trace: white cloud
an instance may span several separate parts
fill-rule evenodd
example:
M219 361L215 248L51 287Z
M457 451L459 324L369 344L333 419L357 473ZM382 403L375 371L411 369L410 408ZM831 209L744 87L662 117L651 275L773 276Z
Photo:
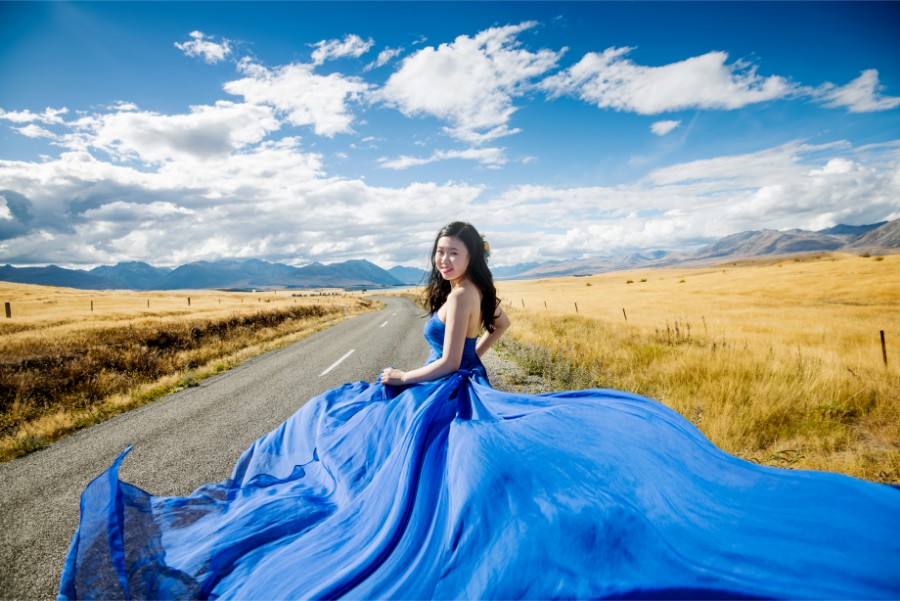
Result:
M448 134L471 143L481 143L518 132L507 125L515 109L513 98L524 93L533 79L553 68L564 51L556 52L544 49L534 53L520 47L516 37L520 32L535 26L534 21L520 24L488 29L473 37L459 36L451 43L422 49L403 60L399 69L392 74L379 94L380 98L408 116L430 115L449 122Z
M357 123L366 135L357 143L390 152L391 136L354 120L353 103L379 100L409 116L430 116L443 121L448 133L475 146L519 131L511 126L517 100L536 89L534 82L554 68L565 51L526 51L517 39L533 22L487 30L409 55L376 94L365 80L336 73L318 75L316 65L341 56L361 56L373 45L356 36L317 43L312 63L266 67L245 58L238 63L239 75L223 87L235 100L194 107L182 114L159 114L122 100L65 122L66 109L0 112L0 118L25 137L45 138L67 151L34 162L0 160L0 262L79 264L139 260L169 265L228 256L254 257L291 263L366 258L383 265L424 262L435 230L455 218L471 221L492 238L495 265L658 248L679 249L747 229L804 227L820 229L838 223L868 223L900 215L900 141L858 148L847 142L818 145L795 142L740 155L718 156L658 168L641 180L609 187L515 186L504 189L475 184L418 182L383 188L326 172L326 157L339 164L354 141L342 147L315 139L310 146L295 136L273 139L285 124L308 126L321 136L352 132ZM571 94L605 108L649 114L689 108L725 109L805 93L830 106L866 111L892 108L898 99L884 96L875 71L868 71L846 86L804 90L779 77L758 77L755 67L739 61L728 65L725 53L710 53L661 67L639 66L628 58L630 48L611 49L601 55L593 52L541 85L553 94ZM378 166L398 170L450 160L473 161L477 167L494 169L507 163L506 149L485 145L456 150L422 150L422 156L383 157ZM197 31L181 50L213 62L230 57L231 49ZM682 125L675 119L654 121L650 131L662 137ZM392 61L402 50L385 48L367 69ZM433 144L432 136L425 134L412 144Z
M15 123L33 123L37 122L47 124L59 124L63 123L62 115L68 114L68 109L64 107L59 109L48 108L41 113L33 113L27 109L23 111L5 111L0 108L0 118Z
M186 42L178 43L173 44L186 55L193 57L201 57L206 63L213 64L225 60L232 52L229 40L224 39L220 42L213 42L213 36L208 36L200 31L194 31L190 33L191 40Z
M851 172L854 167L854 163L848 159L842 158L835 158L828 161L824 167L810 170L809 174L812 176L827 176L833 174L845 174Z
M142 260L159 265L174 265L198 260L240 256L296 263L318 260L332 261L364 257L389 267L393 262L416 260L427 252L428 241L420 239L464 212L483 191L478 185L415 183L403 187L378 188L357 180L324 177L319 155L302 153L297 139L286 139L231 153L221 160L202 162L184 156L165 163L153 172L103 162L84 152L71 152L42 163L0 160L0 190L14 189L32 216L30 224L0 220L0 259L19 264L54 262L65 265L112 263L125 260Z
M83 216L92 221L121 222L130 222L137 223L144 222L150 219L159 219L169 217L179 217L191 215L194 211L178 206L172 202L157 201L145 204L121 201L114 201L96 208L86 209Z
M298 139L286 138L237 149L217 161L202 161L186 154L161 164L154 172L101 161L84 152L70 152L43 163L0 161L0 190L15 190L20 214L29 214L30 222L5 220L10 237L0 243L0 262L78 264L139 260L168 265L239 255L295 263L366 258L384 266L425 261L432 234L447 221L466 218L488 234L495 249L493 265L609 254L647 249L679 249L748 229L824 228L837 223L872 223L900 213L900 144L854 148L849 144L814 145L794 143L747 154L718 157L669 166L641 180L611 187L516 186L492 194L483 186L424 183L395 187L370 186L363 181L329 177L323 172L321 155L303 152ZM485 149L470 149L469 160Z
M111 110L122 111L126 112L129 111L139 111L139 106L135 103L122 101L118 101L110 107Z
M358 78L333 73L325 76L314 73L312 65L296 63L269 69L245 59L238 67L247 77L224 84L224 89L230 94L242 96L248 103L272 106L292 124L299 126L311 125L316 134L329 137L339 133L352 133L353 116L350 112L348 102L360 100L370 86Z
M819 152L842 152L849 148L848 143L837 143L815 146L792 142L783 145L750 153L718 157L687 162L656 169L647 176L647 180L656 185L683 184L703 185L709 182L729 181L738 184L745 181L749 186L753 183L764 183L780 181L795 174L796 166L802 156Z
M378 54L376 60L366 65L365 71L369 71L383 66L402 53L404 49L403 47L395 48L387 47Z
M394 159L382 158L378 161L381 166L389 169L400 170L445 160L454 159L474 160L490 168L498 168L507 162L503 148L473 148L461 150L438 150L428 157L415 157L404 155Z
M837 108L845 106L850 113L871 112L895 109L900 105L900 97L882 96L884 86L880 84L877 69L869 69L862 72L859 77L840 88L829 83L825 84L813 92L814 97L818 97L827 107Z
M680 120L663 120L655 122L651 125L651 132L658 136L665 136L682 124Z
M31 138L40 138L57 139L57 135L52 132L33 123L26 126L15 128L21 135Z
M189 114L167 115L150 112L124 111L93 116L76 122L78 129L88 134L90 146L101 149L120 159L138 159L152 164L182 158L204 159L225 157L234 150L260 142L266 135L280 128L280 124L274 116L271 107L220 101L213 106L194 106ZM85 137L77 137L77 142L83 142Z
M855 148L847 143L816 145L793 143L748 154L719 157L675 165L655 171L642 180L614 187L587 187L515 186L484 202L488 215L486 224L510 233L503 245L498 245L497 260L505 263L598 256L655 249L675 250L694 247L737 232L762 229L822 229L841 223L857 224L878 222L900 213L900 154L897 144ZM535 245L526 233L535 231L535 215L540 215L540 244ZM516 259L503 258L510 252Z
M712 52L659 67L643 66L635 63L626 56L634 49L612 47L601 53L588 53L579 62L560 73L547 78L539 85L553 95L571 95L604 108L650 115L671 111L695 108L710 109L736 109L747 105L785 97L795 91L795 86L780 76L761 77L757 75L755 66L742 61L726 64L729 55L723 52Z
M343 40L323 40L314 44L315 49L312 54L313 63L316 65L321 65L327 60L332 60L345 57L352 57L357 58L368 52L374 43L373 39L364 40L359 36L354 34L350 34L345 36Z

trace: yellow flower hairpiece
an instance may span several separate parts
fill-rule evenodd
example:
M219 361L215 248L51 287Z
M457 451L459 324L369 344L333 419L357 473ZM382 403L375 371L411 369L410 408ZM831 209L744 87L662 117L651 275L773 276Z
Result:
M490 255L490 245L486 239L482 236L484 253L486 260Z

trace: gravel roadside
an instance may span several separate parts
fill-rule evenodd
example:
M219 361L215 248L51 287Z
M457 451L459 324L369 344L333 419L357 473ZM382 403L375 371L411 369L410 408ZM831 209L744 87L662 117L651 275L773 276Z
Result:
M527 372L504 353L493 348L482 357L482 361L487 371L489 379L493 387L499 390L510 392L518 392L526 394L537 394L551 391L541 377L527 374Z

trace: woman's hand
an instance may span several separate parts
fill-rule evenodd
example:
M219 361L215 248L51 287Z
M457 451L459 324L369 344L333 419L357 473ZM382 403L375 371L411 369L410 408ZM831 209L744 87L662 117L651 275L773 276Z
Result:
M382 384L398 385L403 383L402 379L405 372L401 370L391 367L387 367L382 371L380 380Z

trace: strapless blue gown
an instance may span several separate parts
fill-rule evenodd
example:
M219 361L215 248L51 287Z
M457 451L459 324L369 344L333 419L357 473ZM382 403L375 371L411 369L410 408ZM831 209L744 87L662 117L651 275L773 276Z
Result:
M257 440L239 459L229 480L199 488L188 497L158 498L118 479L117 470L126 453L86 488L82 498L82 516L64 567L59 597L296 599L344 597L354 599L749 598L900 599L900 490L832 473L776 469L747 462L720 451L686 420L654 400L614 390L588 390L538 395L511 394L492 389L470 338L458 373L428 383L399 387L361 382L346 384L309 401L277 429ZM441 353L444 325L433 316L424 327L434 360Z

